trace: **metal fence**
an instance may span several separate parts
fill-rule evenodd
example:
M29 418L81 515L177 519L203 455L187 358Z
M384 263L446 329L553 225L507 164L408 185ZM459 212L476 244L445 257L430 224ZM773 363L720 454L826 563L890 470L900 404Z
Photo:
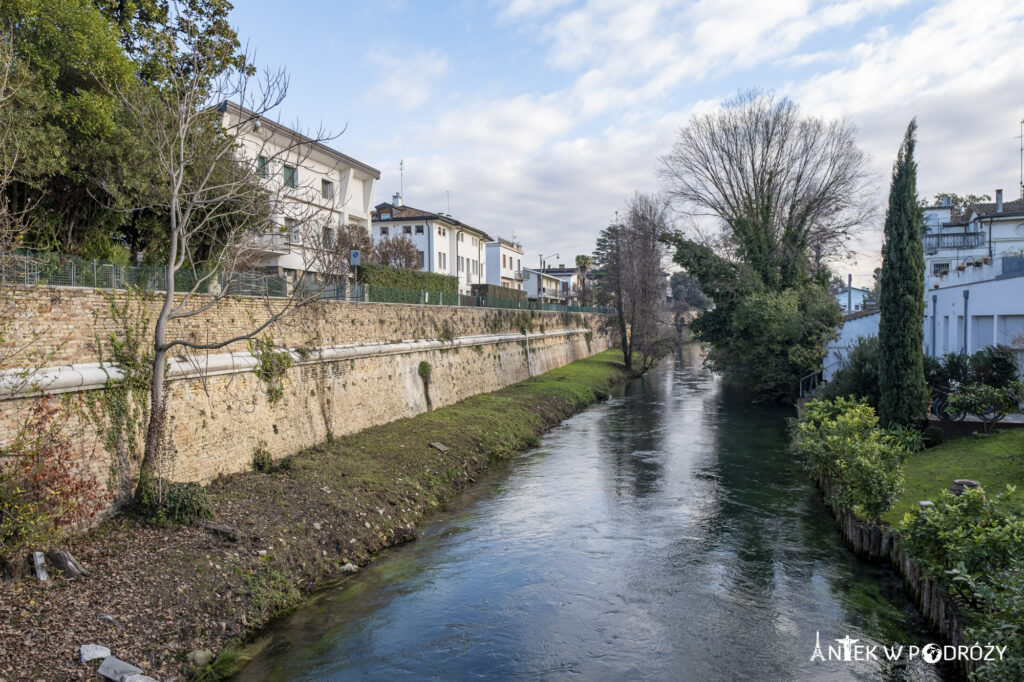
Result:
M609 308L558 304L524 300L462 295L456 292L424 291L343 282L325 283L303 279L297 283L275 275L253 272L225 274L221 273L196 273L180 269L174 276L174 291L245 296L286 297L296 295L343 301L461 306L566 312L614 312ZM20 252L15 254L0 254L0 283L7 285L36 286L40 285L102 289L120 289L135 288L151 291L166 291L167 267L148 265L120 265L96 259L89 260L67 255L35 252Z

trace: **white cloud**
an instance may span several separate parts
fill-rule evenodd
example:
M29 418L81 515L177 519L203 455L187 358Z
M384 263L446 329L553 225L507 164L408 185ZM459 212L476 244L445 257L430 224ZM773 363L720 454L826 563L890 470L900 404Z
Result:
M371 97L383 99L404 110L416 109L428 101L438 80L449 72L449 64L447 58L439 52L397 45L374 53L369 59L378 66L379 81L371 91Z
M544 46L548 66L571 75L571 82L554 92L512 93L502 98L455 92L451 109L396 133L394 144L406 158L406 197L411 205L438 211L445 207L445 190L452 190L452 213L485 230L508 236L514 231L531 253L560 251L565 261L592 248L597 233L636 190L656 190L658 157L671 146L677 128L691 116L718 105L718 97L752 86L774 87L797 101L806 112L833 117L848 117L858 125L863 148L872 156L883 208L890 165L908 120L919 116L919 191L929 195L940 191L991 192L994 187L1014 188L1017 164L1016 128L1024 109L1018 71L1024 60L1024 5L1006 0L985 3L951 0L926 9L904 29L882 23L885 13L907 0L783 1L770 4L719 0L682 4L665 0L588 0L578 5L524 0L503 2L497 18ZM867 229L856 263L839 265L843 272L852 267L859 284L867 284L878 259L880 224ZM859 36L800 51L812 36L878 18ZM788 68L819 69L811 78L785 85ZM707 95L687 101L685 87L701 83ZM745 82L752 72L764 76L767 82Z

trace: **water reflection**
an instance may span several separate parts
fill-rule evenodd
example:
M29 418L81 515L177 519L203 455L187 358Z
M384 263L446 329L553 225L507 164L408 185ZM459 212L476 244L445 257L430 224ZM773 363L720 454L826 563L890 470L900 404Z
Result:
M695 347L680 357L667 359L649 376L628 386L621 396L586 411L545 437L539 449L489 478L429 527L419 541L393 551L345 585L273 630L274 648L248 667L241 679L474 678L693 679L937 679L933 669L905 670L880 663L809 662L816 631L827 641L849 634L865 642L914 643L924 637L918 618L889 571L860 564L841 545L815 491L785 451L783 412L751 406L703 369Z

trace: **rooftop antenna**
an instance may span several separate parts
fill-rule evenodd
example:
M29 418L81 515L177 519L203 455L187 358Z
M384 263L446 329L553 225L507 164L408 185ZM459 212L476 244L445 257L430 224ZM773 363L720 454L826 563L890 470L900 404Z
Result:
M399 166L400 174L400 194L404 195L404 159L402 159Z
M450 217L451 214L450 209L450 191L446 189L447 205L447 213Z

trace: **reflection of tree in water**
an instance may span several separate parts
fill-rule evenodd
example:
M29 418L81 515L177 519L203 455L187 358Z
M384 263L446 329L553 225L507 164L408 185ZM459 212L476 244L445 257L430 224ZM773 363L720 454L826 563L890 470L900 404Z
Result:
M600 446L602 453L607 453L608 471L611 475L616 496L645 497L657 492L663 472L663 466L659 459L661 445L663 441L664 417L661 390L656 373L652 372L627 384L624 388L624 400L615 405L599 423Z
M681 539L672 555L683 565L718 562L724 589L767 613L787 611L785 601L807 594L810 585L824 578L840 609L820 603L822 621L836 619L849 623L869 639L887 645L893 642L920 643L926 629L906 597L896 576L886 567L871 566L843 556L846 551L816 489L787 449L786 417L794 416L791 410L751 404L749 396L724 384L708 407L716 411L716 418L707 422L713 430L715 457L709 460L708 467L694 472L694 477L714 481L716 492L697 528L700 545ZM744 620L730 620L731 636L738 641L757 640L762 630L758 617ZM920 672L886 662L873 671L886 680L911 680ZM696 548L705 555L699 559L693 556ZM709 549L722 556L707 557Z

